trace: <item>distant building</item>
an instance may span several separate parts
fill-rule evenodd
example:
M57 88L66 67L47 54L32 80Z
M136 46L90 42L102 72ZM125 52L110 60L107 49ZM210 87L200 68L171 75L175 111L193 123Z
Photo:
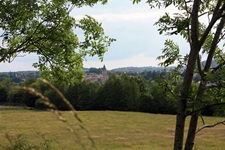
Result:
M101 74L93 73L86 74L84 80L86 81L90 81L94 83L105 83L108 79L109 77L107 73L107 68L106 70L105 64L101 70Z
M107 81L105 80L108 80L109 77L107 73L107 68L106 70L105 64L102 69L102 81L103 83Z

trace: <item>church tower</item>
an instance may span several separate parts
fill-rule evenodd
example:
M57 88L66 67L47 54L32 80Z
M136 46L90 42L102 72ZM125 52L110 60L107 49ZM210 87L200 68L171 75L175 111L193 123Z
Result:
M102 75L103 77L102 82L104 83L108 78L107 70L105 66L105 64L102 69Z

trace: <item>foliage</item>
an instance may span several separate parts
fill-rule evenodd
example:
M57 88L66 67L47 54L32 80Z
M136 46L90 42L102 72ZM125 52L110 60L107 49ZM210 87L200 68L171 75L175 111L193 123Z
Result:
M7 78L11 79L11 81L19 84L29 79L33 79L36 78L36 79L40 78L40 72L38 71L21 71L17 72L1 72L0 75L0 81L1 81Z
M94 67L90 68L88 73L95 73L100 74L101 72L101 68L96 69L98 68L92 68Z
M70 12L76 7L80 7L85 5L92 6L98 2L106 3L106 0L90 0L86 1L62 0L52 0L48 1L34 0L30 1L22 0L1 1L0 8L0 28L4 33L0 36L3 37L0 54L0 62L12 62L14 58L20 56L20 54L26 54L34 53L39 56L39 61L32 65L37 68L42 72L42 76L52 81L66 81L70 83L82 77L83 61L86 55L92 56L97 55L102 61L103 55L107 50L107 47L115 40L104 35L104 31L99 23L93 18L89 16L86 16L80 20L77 20L70 15ZM83 31L84 40L83 41L74 33L75 28Z
M4 149L5 150L52 150L55 148L52 145L53 142L56 142L52 139L49 139L44 136L46 135L40 135L43 141L44 142L34 144L29 141L26 136L22 135L18 135L14 136L12 135L6 134L6 139L8 140L9 144L1 145L0 144L0 148Z
M142 94L140 97L140 105L139 110L142 112L154 113L158 113L159 111L158 109L159 107L154 100L153 96L151 95L146 94Z
M75 109L80 110L85 110L96 109L97 106L96 106L95 102L97 93L99 86L98 84L93 83L86 81L88 82L78 82L73 85L69 86L68 91L66 93L67 98L68 98L71 103L75 108Z
M5 102L7 102L7 89L4 87L0 86L0 94L1 92L0 99L0 103Z
M98 101L103 102L104 102L104 105L105 109L110 110L131 110L133 111L138 110L138 100L140 96L140 92L139 87L137 83L133 78L129 78L128 76L124 75L120 76L122 77L110 76L110 77L106 82L105 84L100 90L97 97Z
M180 94L177 105L178 106L174 144L174 150L179 150L183 149L184 130L186 118L189 114L191 117L190 124L184 149L189 150L193 149L199 115L204 108L209 108L213 106L223 104L214 98L211 100L206 100L210 87L212 87L214 92L217 89L224 88L223 81L224 83L224 76L218 76L219 74L223 74L225 61L224 47L224 33L225 19L224 15L225 2L222 0L213 1L207 0L200 1L196 0L191 1L187 0L182 1L180 0L147 0L147 2L151 8L167 8L172 7L177 9L177 12L173 14L165 13L165 15L161 16L157 22L159 34L165 34L170 36L175 35L181 35L189 44L190 49L188 54L183 56L180 55L180 50L179 46L169 39L165 43L165 47L163 50L163 55L157 58L165 60L160 64L166 66L173 64L176 60L178 62L177 69L186 68L183 81L180 91ZM196 89L193 91L193 82L194 73L197 73L200 77L199 83ZM210 68L213 60L217 61L217 66L214 68ZM203 66L201 62L202 56L206 57L206 62ZM133 3L137 3L142 0L133 0ZM222 98L221 95L215 95L218 97ZM205 106L205 102L210 105Z
M165 47L162 52L163 53L165 54L156 58L160 60L163 60L165 61L159 64L159 65L167 67L172 64L174 64L177 59L179 61L181 58L179 46L176 44L171 40L166 40L164 44L165 46ZM165 60L163 59L167 59Z
M161 84L152 84L150 81L146 80L142 77L130 77L126 75L118 76L113 75L103 84L94 83L87 81L77 82L72 85L58 84L54 84L66 97L74 107L78 110L119 110L140 111L156 113L172 113L166 110L164 105L167 105L167 98L164 99L158 98L157 99L158 95L165 95L165 91L160 91L157 89L164 89L160 86L164 86ZM7 96L6 103L19 103L37 109L47 109L47 108L38 97L24 91L13 88L5 87L8 92ZM23 86L31 87L35 89L39 92L50 99L60 110L68 110L69 108L62 102L60 97L51 89L45 84L35 79L30 79L21 84ZM147 101L142 99L146 94L147 98L149 94L151 101L150 105L155 104L154 106L148 107L147 111L144 107L142 110L142 106L146 105ZM158 111L153 111L156 107ZM0 84L1 87L5 84ZM3 83L7 81L2 81ZM154 95L155 97L150 96Z
M119 76L111 75L109 79L106 83L102 84L93 83L88 81L77 82L72 85L60 84L54 84L66 97L77 110L124 110L146 112L151 113L176 114L177 101L179 97L183 79L180 72L175 70L168 72L155 72L155 74L159 76L154 79L148 80L140 76L134 77L125 75ZM6 97L2 102L7 104L7 103L23 105L37 109L46 110L47 108L39 98L22 90L20 90L13 88L14 83L8 79L4 79L0 84L1 89L6 91L8 91L1 95ZM210 116L214 115L219 116L223 116L225 112L221 111L223 107L218 105L214 105L215 102L219 103L224 102L224 89L211 88L206 91L205 98L202 100L204 109L201 111L202 115L206 115ZM45 84L36 79L29 79L20 84L23 86L32 87L49 98L61 110L68 110L69 108L62 102L60 97L56 95L55 91L51 90L48 85ZM193 82L190 91L188 107L188 112L190 113L195 110L194 103L194 99L197 92L198 84ZM150 75L153 72L144 72ZM213 105L213 107L208 107Z

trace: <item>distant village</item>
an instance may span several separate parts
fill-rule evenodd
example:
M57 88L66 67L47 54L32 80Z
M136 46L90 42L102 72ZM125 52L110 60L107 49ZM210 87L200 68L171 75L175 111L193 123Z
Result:
M105 66L105 64L101 70L101 73L100 74L96 73L86 73L84 79L86 81L90 81L96 83L105 83L105 82L109 77L108 72L107 74L107 70Z
M84 74L85 72L84 81L89 81L95 83L100 83L100 84L104 83L108 80L109 76L113 74L116 75L120 75L125 74L129 76L142 76L146 79L153 79L159 76L164 74L173 68L153 67L128 67L118 68L111 70L107 70L106 64L105 66L104 64L102 68L93 68L95 67L88 68L84 68ZM19 83L26 81L27 79L36 78L40 78L41 73L38 71L19 71L15 72L0 72L0 81L4 80L6 78L10 78L12 82Z

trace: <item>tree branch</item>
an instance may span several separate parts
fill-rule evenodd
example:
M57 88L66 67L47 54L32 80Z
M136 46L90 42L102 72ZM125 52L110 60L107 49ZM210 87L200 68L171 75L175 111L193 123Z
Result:
M13 50L9 50L8 52L3 55L3 57L1 57L0 62L4 61L6 59L7 55L13 55L15 53L21 52L27 49L30 45L28 43L32 41L33 34L34 35L35 35L40 26L47 20L44 20L40 22L37 26L35 30L31 35L32 36L27 37L25 41L24 41L17 47ZM10 61L11 63L14 59L11 61ZM28 46L26 45L27 43L28 45ZM25 45L27 46L24 46Z
M207 60L205 65L204 72L208 72L210 68L214 54L219 40L220 40L220 36L222 32L223 28L225 24L225 17L223 17L220 21L220 22L218 26L214 37L212 42L211 47L208 54Z
M200 56L198 55L197 61L197 65L199 73L202 79L204 78L204 72L203 74L201 63Z
M191 16L191 28L192 26L191 31L191 40L193 41L191 41L193 45L198 45L199 41L199 25L198 14L199 10L200 2L199 0L195 1L194 0L193 8Z
M186 2L188 1L184 0L184 4L185 4L184 8L187 14L192 14L192 12L188 10L188 3L191 1Z
M180 100L179 99L175 94L168 86L167 83L165 86L169 91L176 100Z
M225 120L221 120L223 121L220 121L214 124L208 124L201 126L203 127L197 128L199 129L195 132L197 133L206 128L211 128L221 124L225 125Z
M205 122L203 117L200 113L199 115L202 121L203 125L205 125Z
M40 47L34 43L33 44L41 53L47 60L47 61L50 65L52 69L53 67L53 65L50 59L44 52L41 47Z
M221 16L225 8L225 2L221 8L220 10L219 8L221 4L222 3L218 3L221 1L218 1L216 8L219 10L215 10L213 13L213 16L211 21L203 34L199 42L199 44L201 47L204 43L209 33L216 22Z
M217 14L221 5L223 0L218 0L217 3L217 4L213 12L213 17L212 18L216 17L215 16L215 14Z

